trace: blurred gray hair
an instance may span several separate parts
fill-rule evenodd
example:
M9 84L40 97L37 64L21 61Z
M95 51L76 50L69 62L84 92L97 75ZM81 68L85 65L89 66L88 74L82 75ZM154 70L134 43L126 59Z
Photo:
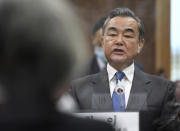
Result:
M86 55L87 50L83 34L79 29L78 20L72 10L72 7L66 3L62 0L0 0L0 42L1 40L0 49L0 71L1 75L7 76L8 78L13 76L18 79L18 77L23 78L27 74L32 76L36 80L52 87L52 85L56 84L63 81L68 75L72 71L72 67L75 67L76 63L80 63L80 62ZM81 52L79 53L80 48Z

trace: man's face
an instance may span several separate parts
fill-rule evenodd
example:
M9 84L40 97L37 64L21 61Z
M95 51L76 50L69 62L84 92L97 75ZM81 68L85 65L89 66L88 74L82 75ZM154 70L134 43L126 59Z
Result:
M134 58L141 50L144 44L144 40L139 41L139 34L137 21L130 17L119 17L119 16L111 19L108 23L105 29L105 33L104 34L102 43L104 50L104 52L106 56L109 63L114 67L119 67L119 66L124 68L128 66L132 63Z
M102 46L101 42L102 36L102 28L100 28L95 34L93 37L93 43L96 48L96 46L101 47Z

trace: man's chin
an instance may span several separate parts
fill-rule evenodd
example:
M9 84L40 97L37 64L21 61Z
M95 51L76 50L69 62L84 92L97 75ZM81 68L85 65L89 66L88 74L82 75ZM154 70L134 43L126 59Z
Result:
M114 67L124 67L122 68L129 66L131 64L132 64L133 61L129 61L122 59L120 59L116 60L118 59L114 59L112 60L111 60L110 64Z
M124 65L125 61L120 60L122 61L117 60L119 61L116 60L114 60L109 63L113 66L119 66Z
M119 65L126 63L126 60L124 59L119 59L115 58L117 59L111 59L112 63L117 64L115 65L121 64Z

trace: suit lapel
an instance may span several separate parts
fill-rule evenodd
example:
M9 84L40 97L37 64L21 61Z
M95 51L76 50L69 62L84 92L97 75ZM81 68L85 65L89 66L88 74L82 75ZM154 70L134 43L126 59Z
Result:
M147 99L148 95L151 91L151 88L148 87L150 82L151 82L144 73L135 67L135 70L134 77L131 90L126 111L136 111L143 110L147 109Z
M106 72L106 67L102 72L98 73L92 80L93 87L92 102L92 109L94 109L100 111L111 111L113 110L112 105L112 100L110 94L109 84L107 70Z
M126 111L133 111L146 110L147 108L147 98L151 91L151 87L150 89L149 84L151 82L144 73L135 67L135 70L134 77L130 94ZM93 88L92 101L92 105L91 105L93 110L102 111L113 111L112 100L110 94L109 84L107 70L106 72L106 67L102 72L98 73L95 77L94 76L91 82Z

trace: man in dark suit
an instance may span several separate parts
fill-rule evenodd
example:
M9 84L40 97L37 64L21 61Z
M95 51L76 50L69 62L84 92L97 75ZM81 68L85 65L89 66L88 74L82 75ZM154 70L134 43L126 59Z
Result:
M99 21L97 21L93 28L92 39L92 43L94 47L94 54L90 62L90 66L88 75L97 73L101 71L105 68L106 62L107 61L103 50L101 41L102 37L102 28L104 23L106 19L106 17L102 17Z
M102 36L102 28L104 23L106 19L106 17L103 17L97 21L93 27L92 34L92 44L94 49L93 56L88 60L84 62L86 63L83 63L79 70L81 70L76 74L78 75L75 75L73 79L80 78L78 77L83 77L89 75L97 73L101 71L105 68L106 64L107 61L105 56L104 53L101 42Z
M179 107L175 107L173 103L177 102L175 95L175 88L172 82L162 78L147 74L138 69L134 64L134 59L141 51L144 45L144 27L142 22L130 9L126 8L117 8L112 10L106 20L103 27L103 36L102 43L104 50L108 63L106 68L102 72L79 79L72 82L72 86L70 92L79 105L79 108L83 111L136 111L140 112L140 125L142 131L146 130L153 131L158 129L161 130L176 130L178 125L178 119Z
M96 121L80 119L69 115L57 112L55 108L54 94L63 94L68 84L69 75L75 63L76 56L83 55L76 52L75 47L81 47L80 42L74 39L78 31L79 33L77 22L70 7L63 1L53 0L0 0L0 42L1 40L0 49L0 103L0 130L3 131L75 131L113 131L112 127L106 123Z

